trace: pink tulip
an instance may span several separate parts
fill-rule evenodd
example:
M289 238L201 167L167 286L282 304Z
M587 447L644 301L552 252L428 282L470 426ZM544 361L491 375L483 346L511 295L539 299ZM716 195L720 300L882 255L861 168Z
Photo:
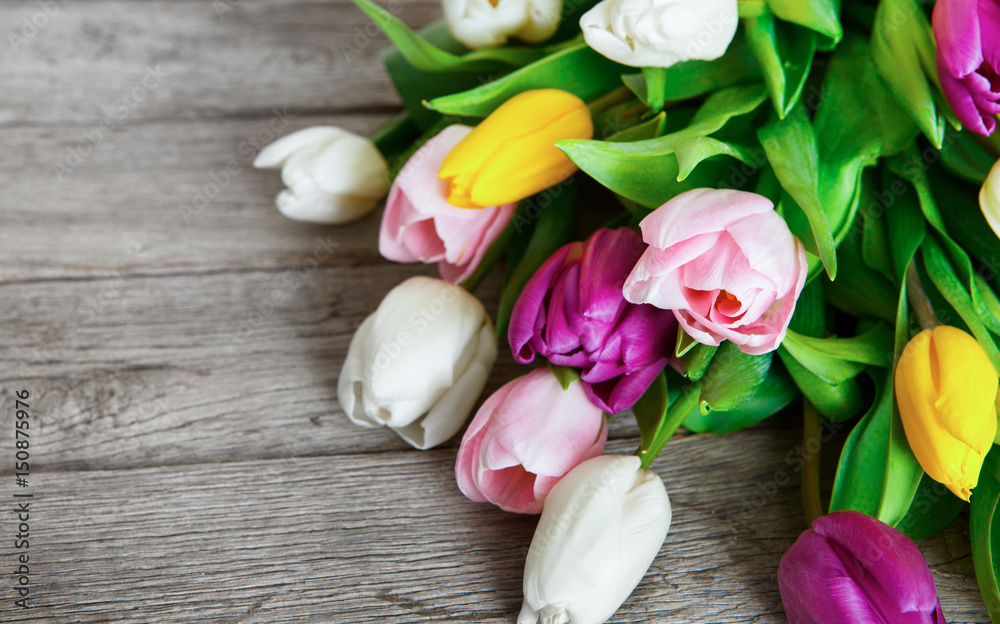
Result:
M937 0L932 16L933 30L937 45L936 60L942 91L961 123L972 131L988 136L995 130L996 116L1000 110L1000 4L995 0Z
M563 476L580 463L601 454L608 438L604 413L591 403L579 381L573 381L565 391L553 373L548 368L540 368L503 386L486 400L464 435L457 457L456 476L460 490L472 501L493 503L506 511L533 514L541 513L546 495Z
M744 353L755 355L775 351L784 337L798 298L805 283L808 267L804 246L790 231L767 198L751 193L732 190L695 189L676 196L645 218L640 225L644 241L650 245L627 278L623 290L626 300L635 303L648 303L673 311L683 329L698 342L714 346L727 339L737 344Z
M515 204L477 209L458 208L447 202L447 183L438 179L438 171L449 152L471 131L470 127L452 124L422 146L409 160L396 177L388 196L379 234L379 251L386 259L406 263L437 263L442 278L451 282L462 282L475 271L487 249L508 224L513 215Z

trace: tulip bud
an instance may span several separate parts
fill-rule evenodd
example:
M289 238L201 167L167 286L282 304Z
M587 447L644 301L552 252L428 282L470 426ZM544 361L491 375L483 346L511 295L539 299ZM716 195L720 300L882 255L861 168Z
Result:
M555 484L568 472L583 461L600 455L606 443L607 429L603 412L589 401L579 381L572 381L565 390L551 370L542 367L508 383L487 399L475 416L463 438L456 462L456 477L460 488L467 497L476 502L490 502L507 511L519 513L540 513L547 495Z
M778 585L789 624L945 624L932 575L919 550L905 535L880 521L855 511L841 511L817 518L780 560L778 572Z
M497 354L497 345L493 327L481 303L462 288L441 280L418 276L408 279L389 292L374 313L367 317L354 334L339 378L338 397L344 411L354 423L365 426L388 426L414 447L426 449L444 442L461 428L484 386Z
M524 600L517 624L547 624L551 623L602 624L612 615L636 587L656 556L667 534L671 518L670 501L662 482L655 473L641 468L639 458L632 456L601 456L583 462L564 477L549 494L526 559L523 586Z
M329 224L348 222L359 218L371 210L389 189L389 173L387 163L370 139L333 126L316 126L294 132L265 147L257 156L253 163L256 168L282 169L282 180L288 188L277 195L276 204L281 213L292 220Z
M445 185L435 176L445 157L472 129L462 125L451 125L423 145L408 161L396 177L387 199L379 235L379 252L388 259L399 262L437 263L442 277L450 282L460 282L468 278L476 269L490 246L506 227L514 213L515 204L466 211L448 203Z
M977 484L983 461L993 442L997 429L996 399L998 388L998 376L982 347L972 336L954 327L942 325L919 332L905 347L895 372L895 392L901 418L908 443L924 471L932 478L948 487L957 496L968 502L972 490Z
M1000 237L1000 159L991 168L990 172L982 186L979 196L979 202L982 213L991 228L998 237Z
M590 47L611 60L634 67L669 67L679 62L691 60L713 60L723 55L734 37L739 22L737 0L603 0L581 17L580 24L585 40Z
M804 246L790 231L784 219L776 213L770 200L757 194L736 190L699 188L677 195L640 222L644 241L649 245L626 280L623 289L626 300L635 303L648 303L673 312L684 331L695 340L705 345L716 346L723 340L732 340L745 354L758 355L776 350L784 338L797 302L807 278L808 264Z
M966 128L986 136L991 135L996 127L996 116L1000 111L1000 92L994 87L1000 67L1000 56L995 51L999 44L997 30L997 9L995 0L938 0L933 8L932 21L933 31L937 46L936 60L942 92L959 120Z
M575 242L562 247L540 267L526 285L512 311L508 337L515 359L528 364L538 353L556 365L580 368L585 390L595 405L612 414L628 409L641 397L668 362L676 339L676 323L673 312L650 305L638 305L627 302L622 293L623 283L645 250L640 234L626 227L615 230L600 229L585 242Z
M448 200L452 205L464 208L481 208L489 206L500 206L518 201L561 182L573 174L578 168L555 145L556 141L567 139L590 139L593 135L593 122L585 103L574 95L557 89L540 89L523 92L507 100L452 149L441 166L437 176L448 184Z
M561 20L562 0L443 0L442 4L445 19L454 38L473 50L505 44L512 37L528 43L541 43L554 35Z

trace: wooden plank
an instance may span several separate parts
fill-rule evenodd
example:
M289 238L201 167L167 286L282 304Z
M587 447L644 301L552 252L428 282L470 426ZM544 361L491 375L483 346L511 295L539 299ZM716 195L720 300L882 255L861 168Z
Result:
M106 120L115 124L132 124L143 119L214 117L265 113L274 107L293 106L293 112L324 111L328 112L398 106L398 98L378 55L389 43L371 21L346 0L317 1L313 0L157 0L145 2L122 2L118 0L49 0L51 17L35 0L6 0L0 6L5 61L0 67L0 83L5 85L0 124L13 125L76 122L86 126ZM397 16L415 29L441 17L437 0L393 0Z
M0 284L0 388L26 387L37 397L36 407L45 451L37 460L50 469L105 469L169 464L365 452L408 448L393 432L356 427L345 418L336 399L336 382L353 331L388 291L407 276L432 270L381 263L372 265L323 267L268 271ZM508 347L501 345L501 357L487 388L488 392L527 370L513 362ZM629 417L614 419L613 436L629 435L636 430ZM483 287L488 308L495 308L498 286L495 279Z
M91 153L78 161L69 152L82 144L79 128L0 128L0 136L7 149L0 159L0 211L3 227L0 242L0 280L103 276L137 273L155 274L263 267L289 267L313 257L324 263L377 259L378 210L354 224L333 227L294 222L282 216L274 206L274 197L282 187L279 171L257 170L250 165L259 148L275 137L310 125L332 124L365 134L385 117L376 115L284 118L271 115L242 120L149 123L109 132ZM68 172L55 168L76 163Z
M511 623L519 608L522 565L536 520L464 500L453 482L453 450L330 457L97 472L46 472L32 476L31 599L34 609L13 614L23 622L220 622L250 624L286 622L410 623L436 621ZM798 444L795 436L777 432L746 432L739 439L698 435L672 441L657 466L671 495L675 517L669 537L645 580L611 622L784 623L775 577L778 560L803 528L797 476L763 500L750 518L741 514L758 498L758 484L789 468L784 456ZM968 542L957 527L920 545L934 572L948 622L987 622L973 577ZM622 440L612 450L627 453L631 445ZM278 428L275 439L294 435ZM7 533L13 527L8 517L2 525Z

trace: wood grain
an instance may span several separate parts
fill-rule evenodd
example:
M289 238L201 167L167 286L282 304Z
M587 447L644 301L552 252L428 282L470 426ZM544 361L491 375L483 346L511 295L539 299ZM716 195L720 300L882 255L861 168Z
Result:
M295 113L370 110L398 106L398 100L378 55L389 42L349 0L178 0L51 0L60 8L49 19L35 0L5 0L0 7L5 62L0 65L0 83L5 85L0 125L76 123L83 126L105 120L127 126L150 119L211 118L266 114L274 107L290 106ZM436 0L399 0L397 16L416 29L441 16ZM160 81L147 80L146 95L141 95L149 67L163 74ZM30 38L32 20L42 25Z
M279 622L513 622L520 603L520 574L535 520L466 501L454 486L452 449L424 452L386 452L362 455L90 472L45 472L37 486L43 497L33 502L39 522L32 551L37 597L26 622L239 622L245 624ZM797 475L748 513L760 493L756 484L789 467L784 458L798 441L791 433L756 431L732 437L694 436L673 441L657 465L671 494L675 520L668 538L645 580L611 622L774 623L784 622L774 579L778 560L803 528ZM934 572L949 623L986 622L972 573L967 536L949 531L921 545ZM612 452L628 452L628 442L613 443Z
M452 621L510 624L519 609L521 568L536 520L466 501L454 484L455 440L432 452L415 452L390 431L362 429L349 424L336 401L335 382L353 331L390 288L411 274L433 274L433 268L387 264L376 254L378 211L355 224L334 228L292 222L278 215L272 199L282 186L277 172L252 170L253 155L274 137L311 125L334 124L365 134L399 107L378 55L386 38L365 34L370 22L346 0L9 0L0 4L0 83L0 375L0 456L5 467L0 495L13 501L9 456L14 441L8 407L17 388L32 391L32 610L14 610L9 568L14 527L9 513L0 513L0 622L283 624ZM803 529L797 473L785 486L770 486L778 470L790 471L799 436L795 422L780 419L725 437L678 434L656 465L671 493L676 521L646 580L611 622L784 623L775 581L776 562ZM952 623L987 622L969 556L966 516L921 546L938 585L947 618ZM438 0L403 0L399 17L416 28L440 16ZM631 452L639 441L629 417L613 419L609 452ZM503 347L486 392L524 371ZM479 290L488 310L496 309L497 274ZM837 454L833 444L823 457L827 493ZM45 21L30 37L24 20ZM605 218L587 209L585 217L597 224Z

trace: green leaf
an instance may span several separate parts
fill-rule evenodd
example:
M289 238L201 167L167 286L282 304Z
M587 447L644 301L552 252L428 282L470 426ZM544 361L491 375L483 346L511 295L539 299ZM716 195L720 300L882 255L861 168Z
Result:
M645 80L646 92L646 96L645 100L647 105L651 110L658 111L663 108L666 96L667 69L656 67L644 67L642 73Z
M515 231L514 236L531 236L521 259L511 274L501 294L497 315L497 337L504 339L513 307L525 286L540 266L556 251L572 238L577 192L574 179L571 178L524 201L524 209L516 212L512 222Z
M669 405L668 385L665 373L661 372L632 408L639 428L641 439L640 452L651 448L664 421Z
M886 323L878 323L864 334L849 338L818 338L800 335L789 330L781 345L808 370L827 383L833 385L841 383L857 375L868 365L887 367L892 364L894 352L894 335Z
M844 447L838 467L830 511L853 509L868 514L894 526L903 520L911 506L924 473L907 443L900 418L893 401L893 366L884 375L875 375L876 399L872 407L851 433ZM895 344L895 361L897 361L909 337L905 277L898 297Z
M382 52L382 58L388 73L415 125L421 130L428 129L441 119L441 115L424 107L424 100L448 93L465 90L481 83L484 76L482 72L472 71L438 72L433 73L421 71L409 63L396 47L389 47ZM421 30L421 36L442 46L462 47L452 39L445 22L436 22ZM492 73L500 75L510 70L506 68Z
M835 43L841 39L843 32L838 15L839 11L839 3L834 0L766 0L769 6L779 18L811 29L829 38Z
M838 249L839 275L834 282L823 280L823 287L830 305L856 316L882 319L890 323L894 323L898 297L895 286L881 274L867 267L863 262L860 237L848 237Z
M834 422L840 422L854 417L864 404L859 385L854 377L839 384L829 384L808 370L792 356L785 347L781 345L777 352L786 369L801 392L814 406L821 415Z
M718 347L706 345L698 343L691 348L683 358L684 376L693 381L698 381L702 379L717 351Z
M636 454L642 461L642 468L648 468L666 443L685 419L697 406L701 385L697 383L685 387L679 396L669 408L664 410L667 391L665 375L661 374L647 392L640 399L632 409L640 423L640 430L646 430L642 437L640 447ZM659 411L659 418L655 417Z
M822 261L831 280L835 279L837 272L836 249L829 223L818 194L819 183L818 172L819 158L815 133L804 108L800 105L789 116L782 120L774 118L757 132L770 162L782 186L791 196L807 217L815 243L815 251Z
M934 284L944 297L955 309L977 339L996 369L1000 374L1000 351L983 322L970 294L964 289L960 280L940 245L933 236L926 238L922 247L922 254L926 271Z
M868 42L856 36L848 36L836 50L824 81L819 108L813 122L820 159L819 172L819 197L835 240L841 241L848 232L858 206L862 169L876 163L879 155L898 149L913 137L906 128L917 129L907 118L905 127L899 128L898 116L891 110L897 107L887 92L873 65Z
M420 129L414 122L409 112L405 111L388 120L376 128L369 137L377 147L384 158L389 161L406 150L420 134Z
M580 42L523 67L503 77L470 90L443 96L430 101L426 106L442 114L476 117L485 117L507 100L521 92L542 88L555 88L573 93L585 101L591 100L612 90L620 84L620 75L625 68L599 54L584 43Z
M499 69L517 67L533 62L544 56L546 52L543 48L505 46L478 50L459 55L444 50L432 44L413 31L391 13L370 0L352 0L358 7L379 26L410 65L423 72L487 72Z
M929 140L939 149L942 145L946 125L944 115L937 110L933 93L932 79L927 78L935 74L935 46L930 23L921 3L916 0L884 0L878 4L872 35L872 50L874 62L881 76L889 86L890 90Z
M663 73L663 99L668 100L685 100L727 87L743 83L754 82L760 79L761 72L739 30L723 57L710 61L693 60L679 63L665 69L655 68ZM624 83L642 100L648 103L653 110L658 110L663 106L655 107L657 101L651 98L646 73L652 68L644 68L642 73L626 74L622 76Z
M556 365L549 362L548 367L559 382L563 391L566 391L572 383L580 381L580 377L579 373L575 368Z
M701 381L702 387L699 405L700 412L706 414L710 411L726 411L739 407L753 397L757 389L766 378L772 362L772 353L760 355L748 355L739 350L738 346L730 341L725 341L720 346L707 371Z
M945 132L945 137L940 152L941 161L948 170L967 181L978 186L983 184L996 160L994 154L981 145L975 134L970 131L957 132L949 128Z
M986 458L977 486L971 495L970 526L970 534L974 568L982 596L993 623L1000 622L1000 520L997 513L1000 500L1000 453L995 445Z
M731 118L753 112L767 97L763 86L758 84L745 87L732 87L715 93L708 98L688 126L676 132L654 139L624 143L611 143L602 141L574 140L559 141L555 144L586 173L614 192L647 207L656 207L683 191L699 187L712 186L723 168L712 169L703 164L682 183L678 181L680 168L676 155L676 150L689 142L719 131Z
M698 137L681 145L676 149L675 154L678 164L678 181L683 181L687 179L698 165L706 160L719 155L728 155L746 164L754 163L754 153L751 148L721 141L710 137Z
M621 126L628 124L631 118L624 115L616 116L616 124L619 128L619 130L607 138L607 141L614 142L629 142L654 138L663 134L666 122L666 112L660 112L648 120L625 127ZM614 127L610 123L608 127Z
M946 486L934 480L925 474L922 478L915 495L906 514L895 527L902 532L913 541L919 541L932 537L946 528L955 520L966 503L951 493Z
M780 118L784 118L792 109L798 100L810 70L816 49L816 36L813 32L790 23L775 19L774 13L765 8L760 15L743 19L747 44L763 71L763 76L776 111Z
M888 204L885 209L887 220L887 233L896 283L901 284L908 267L917 250L926 236L926 222L921 213L913 193L906 193L907 189L901 187L903 182L886 171L884 177L884 192L891 201L883 201L880 206ZM902 192L896 192L898 187Z
M712 411L704 415L698 410L694 410L684 422L685 428L697 433L723 434L744 429L758 423L782 410L799 396L799 391L787 373L779 366L772 366L765 379L757 388L753 396L739 407L728 411Z
M897 524L905 515L921 481L923 472L903 438L901 442L895 426L893 410L892 371L874 377L876 384L876 399L868 413L860 420L846 441L838 464L829 511L855 510L877 518L891 525Z
M815 281L806 285L800 294L788 329L802 335L819 338L826 335L826 304L820 283Z

